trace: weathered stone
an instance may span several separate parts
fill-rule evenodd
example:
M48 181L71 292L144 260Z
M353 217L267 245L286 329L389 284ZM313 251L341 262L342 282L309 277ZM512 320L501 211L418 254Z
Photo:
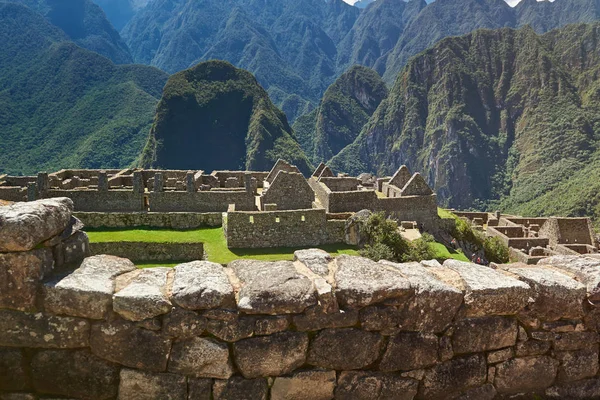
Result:
M538 262L538 265L547 265L558 269L564 271L586 286L589 299L594 302L600 299L600 260L581 256L571 256L559 255L543 259Z
M172 400L188 400L186 378L183 376L166 373L151 373L133 370L123 369L120 375L120 382L118 400L155 400L159 399Z
M92 352L101 358L124 365L124 366L158 372L165 371L171 346L171 340L159 333L136 327L134 323L123 321L111 321L113 322L97 323L92 326L90 338L90 344Z
M79 265L87 257L91 256L88 234L82 231L77 231L67 238L60 244L53 248L55 259L60 258L61 262L56 261L57 267L61 267L64 265L72 266L73 265Z
M307 308L316 304L316 298L314 285L309 278L297 272L292 262L266 262L247 260L238 260L229 264L242 283L242 287L238 295L238 308L247 314L288 314L301 313Z
M0 400L38 400L38 398L36 395L27 393L7 393L1 394L0 392Z
M66 277L57 282L45 284L45 306L46 310L55 314L63 314L93 319L103 319L111 309L113 295L115 288L115 278L122 274L136 270L135 266L130 260L107 255L101 255L86 258L78 269Z
M409 331L441 332L452 322L463 300L463 295L460 290L439 280L422 265L418 263L413 263L397 264L386 262L385 263L393 266L401 272L409 281L411 286L415 291L415 296L409 301L401 323L401 329Z
M37 249L32 251L12 253L0 253L0 308L6 308L24 311L35 311L38 290L47 271L51 271L53 267L53 261L51 249Z
M558 351L585 349L590 347L594 348L596 344L600 342L600 335L595 332L567 332L565 333L555 334L554 339L553 348Z
M335 293L333 287L323 278L317 278L313 280L315 288L319 305L325 312L330 313L335 313L339 311L339 307Z
M194 378L188 377L188 400L212 400L212 389L213 383L212 379L208 379Z
M595 347L581 350L567 351L561 351L555 352L554 356L560 363L558 370L558 381L563 382L570 382L595 376L597 373L599 368L598 361L598 345L595 345Z
M397 333L400 329L400 325L403 315L402 311L396 307L390 306L369 306L360 310L359 317L362 329L369 331L381 331L384 335Z
M226 381L222 380L215 380L213 387L213 400L266 400L268 395L268 387L267 380L263 378L253 379L250 380L239 377L233 377Z
M329 270L328 265L333 259L330 254L323 250L317 249L308 249L306 250L299 250L294 252L294 261L298 261L302 263L312 271L316 274L321 276L325 276L329 274Z
M275 333L286 331L290 325L290 321L289 317L285 316L278 317L274 316L275 317L258 317L255 319L254 334L259 336L264 335L271 335Z
M335 392L335 400L368 400L377 399L412 400L417 393L418 387L418 381L412 379L400 377L392 374L365 372L360 371L354 372L341 372L338 381L338 385Z
M499 349L516 345L518 330L517 322L514 319L502 317L482 317L480 318L470 318L457 321L454 325L454 332L452 336L452 346L455 354L463 354L480 352Z
M497 392L492 384L487 384L480 387L467 390L467 391L452 400L492 400L496 398Z
M289 376L280 376L275 378L271 391L270 400L303 400L307 399L316 400L328 400L333 399L336 382L336 371L312 370L295 373Z
M153 317L155 318L150 318L145 320L139 321L135 323L136 326L145 329L153 331L158 331L162 329L162 323L160 318L158 317Z
M586 296L586 287L567 276L550 268L532 267L520 267L518 268L509 268L508 271L519 276L520 279L530 285L535 294L534 303L528 307L528 313L535 318L539 318L545 321L555 321L562 318L581 318L583 315L583 308L582 303Z
M546 341L528 340L529 341L521 342L517 343L516 348L516 356L519 357L538 355L542 355L548 352L551 346L551 343Z
M229 355L229 349L227 345L208 338L195 337L184 341L174 343L171 352L168 370L174 373L205 378L209 378L228 379L233 373L233 369Z
M495 315L513 315L517 313L521 310L528 304L528 300L532 293L531 288L526 283L510 277L490 268L483 268L479 265L453 260L445 260L444 267L449 268L457 272L461 277L466 287L464 299L466 315L468 317L473 317Z
M0 348L0 391L23 391L31 388L30 379L27 373L26 368L27 362L23 354L22 350L18 349Z
M450 336L445 335L440 338L440 347L439 352L440 360L444 362L449 360L453 358L454 356L454 352L452 346L452 340Z
M306 310L303 314L295 315L293 318L294 323L299 331L315 331L327 328L339 328L352 327L358 324L359 312L355 309L344 310L334 313L325 313L318 307L313 307Z
M184 339L202 335L206 328L207 324L207 319L204 317L193 311L177 308L173 308L171 312L165 316L163 322L165 334L169 336Z
M240 312L236 309L214 309L208 310L202 312L203 316L209 319L224 321L230 321L228 322L234 321L239 318Z
M16 311L0 310L0 346L15 347L48 348L80 348L89 346L89 339L90 327L89 322L83 319L75 318L54 316L41 313L34 314L24 313Z
M235 300L233 288L222 266L218 264L206 261L195 261L189 263L178 265L175 269L175 273L171 298L173 302L181 307L194 310L235 306Z
M536 356L532 357L518 358L509 360L496 366L496 372L494 384L499 393L518 393L539 392L544 390L553 383L557 373L558 361L546 356Z
M320 332L311 342L308 355L308 364L323 368L337 370L350 370L363 368L368 366L375 362L379 356L382 343L382 336L377 333L369 332L351 328L349 329L327 329Z
M509 347L504 349L491 352L487 354L487 363L490 364L494 364L505 361L509 359L514 357L515 352L513 348Z
M562 400L566 399L571 400L587 400L600 398L600 378L594 378L568 383L564 383L559 386L552 386L546 390L546 397L550 399L557 399Z
M487 369L484 356L480 355L473 355L473 356L462 358L457 358L438 365L427 371L423 379L420 389L420 397L430 400L445 399L454 394L460 393L469 388L480 386L486 383Z
M360 308L386 301L393 301L399 304L406 302L414 293L408 280L396 269L388 265L377 263L364 258L341 255L335 261L337 268L335 273L336 289L336 295L340 305L352 308Z
M287 332L247 339L236 342L233 346L236 364L242 375L248 379L272 376L280 376L290 373L305 363L309 341L307 335L303 333Z
M169 268L152 268L150 269L145 269L124 288L113 295L113 310L124 318L131 321L140 321L168 313L172 309L172 305L166 294Z
M117 394L119 382L119 367L96 357L86 350L75 351L63 350L44 350L34 356L31 363L32 379L36 390L41 393L75 397L96 400L113 399Z
M247 317L241 317L231 321L217 320L210 319L207 324L206 331L221 340L229 342L233 342L253 336L254 332L255 323L254 319Z
M437 336L432 334L420 333L401 333L390 338L387 348L379 367L383 371L406 371L425 368L433 365L438 362L438 353L439 341Z
M73 210L73 203L71 199L65 198L54 198L28 202L21 202L5 207L0 207L0 252L15 252L31 250L39 244L59 234L68 226Z

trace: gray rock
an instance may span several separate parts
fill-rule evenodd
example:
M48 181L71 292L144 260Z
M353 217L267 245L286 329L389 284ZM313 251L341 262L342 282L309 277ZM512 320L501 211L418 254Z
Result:
M454 332L452 336L452 346L455 354L463 354L480 352L499 349L516 345L518 330L517 321L511 318L499 317L482 317L480 318L470 318L457 321L454 326Z
M39 244L61 233L69 224L73 210L73 203L71 199L65 198L54 198L30 202L16 203L10 206L0 208L0 252L15 252L31 250Z
M0 348L0 391L23 391L31 389L31 384L29 375L25 367L27 362L21 349Z
M171 352L168 371L170 372L203 378L209 378L228 379L233 373L233 369L229 355L229 349L227 344L217 342L215 339L195 337L187 340L174 343Z
M151 373L126 369L122 369L120 376L120 382L118 400L125 400L187 400L187 385L185 376L166 373Z
M23 311L35 311L37 296L41 282L47 273L53 269L53 261L51 249L37 249L32 251L12 253L0 253L0 308L6 308Z
M171 298L173 302L181 307L194 310L218 308L223 307L230 307L235 305L235 298L232 286L222 266L218 264L206 261L195 261L189 263L178 265L175 269L175 273Z
M207 319L204 317L193 311L177 308L173 308L171 312L164 317L163 324L165 334L169 336L184 339L200 336L204 333L207 325Z
M90 256L91 254L88 235L82 231L77 231L54 248L55 256L57 251L60 252L60 256L62 263L57 266L66 265L70 266L73 265L79 265L85 258Z
M400 330L400 325L405 314L398 307L388 306L368 306L360 310L359 317L362 329L369 331L380 331L385 335L394 334Z
M490 352L487 355L487 363L490 364L497 364L497 363L505 361L514 357L515 353L514 349L511 347L499 350Z
M233 344L235 361L237 366L241 373L245 378L250 379L261 377L278 376L285 375L292 372L304 364L306 360L309 341L306 333L286 332L273 334L269 336L264 336L242 340Z
M534 357L517 358L509 360L496 366L496 372L494 382L495 387L499 393L515 393L542 392L554 382L557 373L558 361L546 356L532 356Z
M378 303L392 301L396 304L404 304L414 293L409 282L398 270L388 265L380 264L365 258L341 255L335 261L337 268L335 273L336 289L336 295L340 305L352 308L360 308Z
M586 286L589 299L594 302L600 300L600 260L581 256L573 256L559 255L543 259L538 262L538 265L545 265L554 267L565 272Z
M559 351L555 352L554 356L560 363L558 371L558 382L570 382L592 377L596 375L599 369L598 360L598 344L594 347L581 350L567 351Z
M452 400L492 400L496 398L497 392L492 384L487 384L476 388L470 389L465 392Z
M330 254L323 250L317 249L308 249L306 250L299 250L294 252L294 261L298 261L304 264L313 272L318 275L322 276L326 276L329 274L329 270L328 265L333 259Z
M267 380L263 378L253 379L250 380L235 376L227 380L216 380L213 385L213 400L266 400L268 395L268 387Z
M31 348L81 348L89 346L89 341L90 325L88 321L81 318L61 317L40 313L34 314L5 310L0 310L0 346Z
M119 275L136 270L135 266L130 260L107 255L88 257L76 271L57 282L52 282L45 285L45 304L46 310L55 314L63 314L93 319L104 319L112 307L112 298L115 288L115 280Z
M517 343L515 352L516 356L520 357L536 355L542 355L548 352L551 346L550 342L534 340L528 340L526 341Z
M238 308L248 314L290 314L301 313L307 308L316 304L316 297L314 285L308 277L298 273L292 262L266 262L247 260L238 260L229 264L242 283L242 287L238 295Z
M417 393L418 387L418 381L413 379L405 378L390 374L371 372L354 371L345 372L341 373L338 379L338 385L335 394L335 400L368 400L377 399L412 400Z
M412 332L410 333L401 333L391 337L388 343L387 348L379 367L383 371L407 371L425 368L434 365L438 362L438 355L439 341L437 335L422 333Z
M171 269L167 268L153 268L149 269L145 269L124 288L113 295L113 310L124 318L131 321L140 321L168 313L172 309L172 305L167 296L167 281L168 275Z
M87 350L74 351L62 350L45 350L36 354L31 361L32 380L38 393L42 393L97 400L114 399L117 394L119 383L119 367L94 356Z
M336 370L351 370L364 368L374 363L379 356L383 340L381 334L349 328L351 329L327 329L320 332L311 342L307 360L308 364L318 367Z
M444 267L449 268L457 272L461 277L466 287L464 300L465 306L466 316L473 317L495 315L514 315L524 308L528 303L528 299L533 293L531 288L526 283L507 276L495 270L478 265L454 260L445 260Z
M433 400L451 398L452 395L460 393L470 388L480 386L486 383L487 369L485 358L483 355L473 355L473 356L462 358L456 358L438 365L427 371L426 371L421 385L419 394L421 398Z
M254 334L259 336L264 335L271 335L275 333L282 332L287 330L290 324L290 318L286 316L277 317L276 316L272 317L256 317L254 327Z
M316 400L328 400L333 399L336 382L336 371L314 370L309 370L295 373L289 376L279 376L275 378L271 391L271 400L303 400L307 399Z
M580 349L595 348L595 344L600 343L600 335L595 332L564 332L566 333L552 334L554 350L559 351L578 350Z
M247 317L241 317L230 321L210 319L207 324L206 328L207 332L221 340L229 342L233 342L250 337L254 335L255 321L254 319Z
M552 399L587 400L600 398L600 378L594 378L568 383L564 383L559 386L553 386L547 389L545 393L547 398Z
M188 377L188 400L212 400L212 389L213 383L212 379L208 379L194 378Z
M171 347L171 339L152 331L137 327L134 323L118 320L110 322L97 323L92 326L90 337L90 346L93 353L102 358L129 367L158 372L165 371Z
M358 325L359 312L355 309L344 310L334 313L326 313L318 307L311 307L302 314L296 315L293 318L294 324L299 331L316 331L327 328L339 328L352 327Z

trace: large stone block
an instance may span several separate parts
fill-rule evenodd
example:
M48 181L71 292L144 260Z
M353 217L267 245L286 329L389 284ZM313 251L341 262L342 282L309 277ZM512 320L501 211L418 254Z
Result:
M570 256L560 255L550 257L539 261L538 265L547 265L563 271L577 280L586 286L589 299L594 302L600 300L600 260L581 256Z
M90 323L87 320L77 318L53 316L41 313L34 314L24 313L16 311L0 310L0 346L14 347L49 348L80 348L89 346Z
M316 400L328 400L333 399L336 385L336 371L314 370L309 370L295 373L289 376L280 376L276 377L271 388L271 400L303 400L307 399Z
M518 326L515 318L497 317L482 317L480 318L469 318L457 321L453 326L454 330L452 337L452 346L455 354L463 354L480 352L499 349L516 345L518 330Z
M188 400L212 400L212 389L213 383L212 379L206 379L188 377Z
M600 378L592 378L574 382L561 384L557 386L553 386L547 389L545 394L548 399L557 399L561 400L565 399L574 400L587 400L600 398Z
M93 353L102 358L129 367L158 372L165 371L171 347L171 340L161 334L138 327L133 323L118 320L110 322L98 323L92 326L90 337L90 346Z
M546 356L532 356L534 357L517 358L509 360L496 366L496 371L494 384L499 393L515 393L542 392L554 383L557 373L558 361Z
M307 309L303 314L295 315L293 318L294 324L299 331L316 331L328 328L339 328L352 327L358 324L359 313L357 309L342 310L332 313L326 313L318 306Z
M6 308L24 311L35 311L37 295L41 282L47 271L51 271L53 267L53 261L51 249L44 248L25 252L9 253L0 253L0 308Z
M337 370L350 370L364 368L374 363L378 358L380 353L383 340L381 334L349 328L350 329L329 329L321 331L311 342L308 355L308 364L323 368Z
M330 254L323 250L317 249L309 249L305 250L299 250L294 252L294 261L298 261L302 263L307 267L313 272L318 275L322 276L326 276L329 274L329 270L328 265L333 259Z
M596 344L600 342L600 335L595 332L589 332L583 331L581 332L566 332L552 335L554 350L559 351L579 350L580 349L595 348Z
M268 387L267 380L263 378L252 379L250 380L239 377L233 377L228 380L215 380L213 387L213 400L266 400L268 395L269 388Z
M309 278L297 272L292 262L266 262L247 260L237 260L229 264L243 285L238 294L238 308L244 312L250 314L290 314L301 313L307 308L316 304L316 295L314 285Z
M115 280L119 275L136 270L135 266L130 260L107 255L100 255L86 258L79 268L69 275L57 282L52 282L45 285L45 306L46 310L55 314L62 314L93 319L104 319L112 307L112 298L115 288Z
M119 382L119 367L113 364L98 358L86 350L73 351L67 350L44 350L34 356L31 363L32 379L36 390L40 393L59 395L94 400L114 399L117 394Z
M221 343L213 339L196 337L183 341L174 343L171 351L168 371L185 375L206 378L228 379L233 373L233 367L229 355L229 349L227 344Z
M254 335L255 323L254 319L247 317L235 317L234 319L230 320L209 319L206 328L207 332L221 340L229 342L235 342L242 339L248 338Z
M414 294L414 290L407 279L396 269L388 265L377 263L365 258L341 255L335 261L337 268L335 272L336 294L339 304L351 308L362 308L376 303L389 302L396 304L403 304Z
M56 257L56 251L61 252L62 264L65 265L75 265L79 264L87 257L91 256L88 234L82 231L77 231L67 238L60 244L54 248Z
M284 375L292 372L304 364L306 360L309 341L307 334L303 333L289 332L284 332L266 336L246 339L237 342L233 345L235 361L241 373L245 378L249 379L261 377L278 376Z
M496 399L497 392L495 388L492 384L487 384L476 388L470 389L466 391L457 397L452 400L492 400Z
M467 389L477 387L486 383L487 373L487 367L484 355L474 355L469 357L458 358L445 362L434 367L426 372L423 378L422 384L420 388L419 397L428 400L433 400L451 398L451 396L462 392Z
M383 371L407 371L425 368L433 365L438 362L438 357L439 341L437 335L422 333L413 332L409 333L401 333L390 338L387 348L379 367Z
M453 260L446 260L443 266L457 272L463 280L465 287L465 293L464 300L466 316L473 317L495 315L515 315L528 304L528 300L533 293L529 285L493 269L470 263Z
M140 321L168 313L172 309L172 305L167 296L167 283L168 275L171 269L167 268L153 268L151 269L145 269L126 286L115 294L113 296L113 310L124 318L131 321Z
M28 363L21 349L0 348L0 391L23 391L31 388L30 378L27 371L26 366Z
M61 233L69 224L73 210L73 201L67 198L53 198L30 202L16 203L10 206L0 208L0 252L15 252L31 250L39 244Z
M565 382L575 381L595 376L599 370L598 345L596 345L592 348L570 351L561 351L555 352L554 356L560 363L558 370L558 381Z
M226 273L221 265L206 261L195 261L189 263L178 265L175 269L175 273L171 298L173 302L181 307L194 310L220 308L223 307L231 307L235 305L235 298L233 288Z
M196 312L179 308L173 308L171 312L164 317L163 322L163 329L166 335L177 338L184 339L200 336L204 333L207 325L207 319Z
M187 391L187 379L183 376L166 373L151 373L133 370L123 369L120 375L120 380L118 400L156 400L160 399L171 400L188 400Z
M342 372L338 379L338 385L335 392L335 400L364 400L383 399L406 400L412 400L417 393L418 387L418 381L413 379L405 378L390 374L369 372L355 371L357 372Z

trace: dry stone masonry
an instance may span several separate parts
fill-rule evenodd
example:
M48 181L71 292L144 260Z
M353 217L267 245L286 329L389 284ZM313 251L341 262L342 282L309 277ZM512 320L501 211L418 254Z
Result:
M340 399L493 399L510 398L591 399L600 397L599 354L600 308L596 307L600 291L600 259L580 256L556 256L541 261L539 265L509 264L494 269L457 261L396 264L348 256L333 257L320 250L298 250L294 261L270 262L239 260L225 266L205 261L193 261L176 267L138 270L131 261L109 255L87 257L87 241L72 217L72 202L66 197L0 207L0 399L130 399L315 400Z

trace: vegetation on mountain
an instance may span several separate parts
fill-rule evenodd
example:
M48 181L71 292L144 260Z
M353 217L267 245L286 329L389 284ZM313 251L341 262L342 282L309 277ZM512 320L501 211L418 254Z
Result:
M125 27L125 26L139 10L146 6L149 0L92 0L103 9L107 17L114 27L119 31Z
M4 44L0 56L0 172L15 174L32 174L42 170L57 170L63 168L114 168L130 165L136 161L144 145L158 99L167 78L166 74L152 67L138 66L117 66L101 55L81 48L70 42L64 32L51 24L40 14L22 5L10 3L0 3L0 41Z
M192 169L202 168L208 170L226 169L269 170L279 157L296 165L303 173L309 173L312 167L297 141L282 111L274 106L266 92L249 72L236 68L226 61L208 61L171 76L165 87L142 159L142 166L157 166L174 169Z

